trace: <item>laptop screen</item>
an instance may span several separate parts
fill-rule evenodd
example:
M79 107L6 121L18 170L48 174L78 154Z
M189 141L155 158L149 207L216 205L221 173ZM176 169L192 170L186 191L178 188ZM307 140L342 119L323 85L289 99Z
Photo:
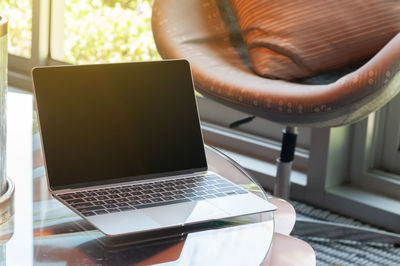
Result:
M189 63L183 60L162 61L93 65L47 67L36 68L32 71L46 165L50 188L53 190L153 178L163 175L180 174L206 170L207 166Z

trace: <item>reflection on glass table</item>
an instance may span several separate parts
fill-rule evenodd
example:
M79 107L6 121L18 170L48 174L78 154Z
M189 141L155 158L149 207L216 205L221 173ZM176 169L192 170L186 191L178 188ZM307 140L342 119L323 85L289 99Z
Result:
M291 258L289 265L299 265L299 253L301 261L306 261L303 265L315 264L315 253L305 242L288 236L294 226L295 214L292 206L286 202L275 198L269 198L278 207L278 211L222 220L180 228L122 237L111 238L107 237L49 195L40 146L40 139L34 119L32 95L10 92L8 96L8 146L7 161L8 176L14 180L16 188L15 197L15 213L10 222L0 228L0 265L29 265L43 263L53 264L116 265L136 264L141 265L155 264L182 265L274 265L278 262ZM262 189L234 162L214 148L206 147L206 154L210 170L222 175L244 188L263 198L267 197ZM287 246L305 248L305 253L291 252L289 258L285 251Z

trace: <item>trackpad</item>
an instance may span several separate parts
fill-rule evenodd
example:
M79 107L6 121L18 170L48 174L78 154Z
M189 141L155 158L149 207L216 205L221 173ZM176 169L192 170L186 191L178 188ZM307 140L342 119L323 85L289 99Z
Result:
M212 205L205 201L201 201L199 202L190 202L182 203L150 208L141 210L143 214L144 214L160 225L161 227L175 225L180 225L197 222L223 218L228 216L227 213L222 211L218 208Z
M208 200L210 203L218 208L223 210L227 212L232 216L238 216L269 211L272 211L278 209L274 205L270 203L266 200L260 198L250 193L240 195L234 195L229 197L217 198L212 199Z

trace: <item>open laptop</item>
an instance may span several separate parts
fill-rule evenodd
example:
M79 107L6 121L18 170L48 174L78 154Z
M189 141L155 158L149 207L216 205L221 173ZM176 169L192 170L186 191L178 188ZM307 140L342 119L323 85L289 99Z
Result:
M167 60L163 61L70 66L38 67L32 70L33 81L49 190L53 196L107 235L114 236L180 226L249 214L275 210L275 206L214 173L207 171L207 164L189 63L184 60Z

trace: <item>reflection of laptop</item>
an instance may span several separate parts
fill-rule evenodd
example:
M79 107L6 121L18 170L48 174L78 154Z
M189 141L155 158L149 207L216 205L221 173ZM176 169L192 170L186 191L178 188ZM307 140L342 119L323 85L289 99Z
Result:
M32 73L49 188L52 195L106 234L112 236L179 226L248 214L274 210L275 206L219 176L208 171L189 64L184 60L72 66L42 67L34 68Z

